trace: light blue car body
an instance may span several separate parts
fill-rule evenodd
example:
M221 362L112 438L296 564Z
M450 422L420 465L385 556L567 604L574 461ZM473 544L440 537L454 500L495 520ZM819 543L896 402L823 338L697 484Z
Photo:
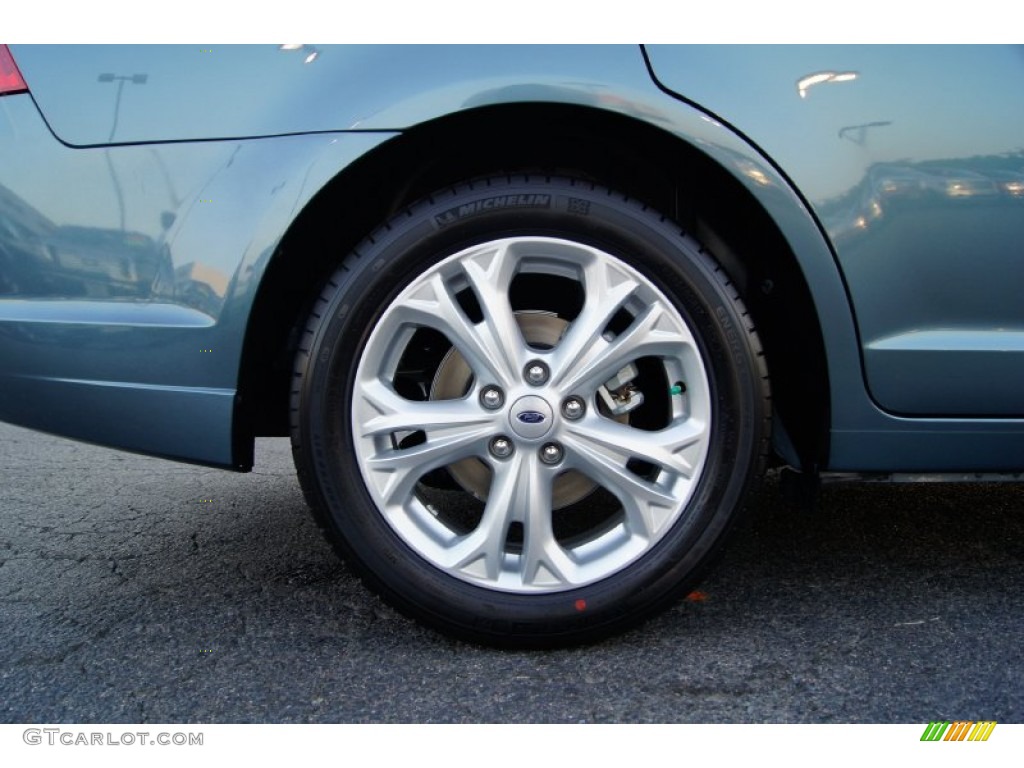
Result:
M504 170L503 162L527 165L548 134L569 148L576 130L596 147L600 136L655 168L666 155L694 161L691 187L686 162L672 162L673 185L693 196L735 194L755 216L728 221L729 200L709 203L737 234L708 225L705 239L718 240L760 324L768 326L768 363L779 408L775 441L781 460L804 469L889 472L1020 471L1024 464L1024 55L1015 47L532 47L379 47L309 45L291 50L276 46L10 46L30 92L0 96L0 419L83 440L176 459L249 470L254 436L284 433L290 336L325 270L425 183L447 179L465 154L470 172ZM807 303L791 317L769 297L783 281ZM501 148L516 134L525 137L517 153L505 160ZM591 172L582 149L568 164L574 172ZM782 281L761 274L760 261L786 274Z

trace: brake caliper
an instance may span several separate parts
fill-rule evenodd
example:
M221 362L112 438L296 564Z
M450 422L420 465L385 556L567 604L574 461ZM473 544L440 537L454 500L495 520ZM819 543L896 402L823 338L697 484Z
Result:
M638 376L638 370L633 363L629 363L621 369L610 379L603 384L597 391L600 398L612 416L619 416L629 413L644 403L644 395L636 386L633 380Z

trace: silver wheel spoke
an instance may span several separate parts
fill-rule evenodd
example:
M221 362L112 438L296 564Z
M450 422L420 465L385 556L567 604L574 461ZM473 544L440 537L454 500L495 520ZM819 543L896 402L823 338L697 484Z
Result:
M498 579L505 555L505 547L509 523L515 522L517 488L520 480L521 466L524 458L523 454L515 454L509 461L500 464L494 468L494 475L482 518L477 528L462 538L450 548L448 562L450 567L494 581Z
M415 485L423 475L432 470L471 456L479 456L484 454L490 430L486 426L429 439L425 443L405 449L387 449L369 457L365 461L367 470L375 476L375 484L388 505L403 503L412 493Z
M562 375L561 385L566 391L579 392L592 392L627 364L645 356L662 357L675 357L680 355L683 348L692 344L692 337L681 324L665 306L658 302L649 305L633 322L627 329L610 341L600 337L595 340L585 356L575 361Z
M552 483L553 473L549 468L542 464L536 453L531 453L524 461L520 473L514 507L524 529L522 554L520 560L521 575L524 584L536 586L552 586L570 583L572 564L554 537L551 516Z
M622 503L629 528L632 534L649 539L661 529L664 523L679 506L683 495L661 484L642 478L627 468L626 463L631 456L618 448L606 445L602 442L576 438L566 441L567 449L573 453L567 464L583 472L607 489Z
M618 267L603 260L593 259L584 266L583 277L584 287L587 295L600 297L599 301L588 301L570 326L552 354L551 365L556 372L552 383L558 385L587 358L595 343L602 340L602 333L612 318L635 291L639 285Z
M363 438L377 438L379 448L365 458L366 466L389 504L402 503L422 475L431 470L473 455L484 455L487 441L494 430L494 416L484 411L471 400L417 402L404 399L377 378L361 384L355 410L359 418L359 432ZM390 442L395 433L424 431L425 442L404 449L395 447Z
M608 450L585 441L567 440L565 445L575 454L568 464L582 471L611 490L618 496L623 492L648 502L668 507L675 505L677 499L674 494L657 484L640 477L628 469L620 454L616 451Z
M484 341L489 349L496 349L501 356L505 366L504 371L511 376L516 375L526 362L523 339L508 297L508 290L515 273L516 261L509 255L507 242L496 245L462 259L461 265L470 284L475 292L484 317L483 327L478 327L478 334Z
M667 428L655 431L640 430L603 417L597 416L568 426L567 431L574 439L565 438L566 443L580 447L582 443L591 451L595 451L621 462L623 467L632 458L640 459L655 465L665 471L687 479L692 477L694 470L692 459L687 456L687 450L700 444L707 436L705 425L697 419L682 420Z
M466 317L442 276L436 273L427 279L401 304L394 307L393 321L432 328L444 334L463 356L478 377L485 377L506 387L512 386L519 372L510 366L501 339L495 337L486 324L474 324Z
M357 428L362 436L387 435L397 432L423 430L429 434L443 430L473 430L481 425L492 424L495 419L494 415L481 409L475 400L467 398L459 400L414 401L401 397L388 385L378 379L374 379L359 386L358 394L361 401L354 404L360 416Z
M556 540L551 527L551 497L553 473L533 453L517 454L509 461L495 467L495 475L481 521L475 530L459 540L449 549L449 565L468 574L494 581L499 579L503 568L515 571L514 578L526 586L547 586L571 583L573 564ZM518 557L507 554L506 547L509 525L514 522L522 523L524 533L522 552Z

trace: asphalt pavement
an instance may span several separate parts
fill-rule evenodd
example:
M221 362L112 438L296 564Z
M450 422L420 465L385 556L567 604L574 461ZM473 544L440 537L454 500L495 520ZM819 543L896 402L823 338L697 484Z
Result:
M134 456L0 424L0 721L33 723L314 722L834 722L925 723L936 719L1024 722L1024 598L1024 485L838 485L825 488L817 514L785 505L772 476L760 496L760 508L697 594L635 631L592 647L543 652L507 652L452 641L401 617L364 589L322 539L303 503L285 440L258 440L255 472L245 475Z

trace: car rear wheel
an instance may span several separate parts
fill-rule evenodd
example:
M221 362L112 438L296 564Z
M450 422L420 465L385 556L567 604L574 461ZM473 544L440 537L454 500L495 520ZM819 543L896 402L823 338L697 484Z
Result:
M297 360L292 412L294 452L304 490L326 534L372 588L405 612L462 638L507 645L553 645L591 640L625 628L662 609L694 585L720 548L763 464L769 427L767 377L756 335L739 298L723 272L695 241L639 203L580 180L545 177L502 177L469 182L411 206L344 258L314 307Z

